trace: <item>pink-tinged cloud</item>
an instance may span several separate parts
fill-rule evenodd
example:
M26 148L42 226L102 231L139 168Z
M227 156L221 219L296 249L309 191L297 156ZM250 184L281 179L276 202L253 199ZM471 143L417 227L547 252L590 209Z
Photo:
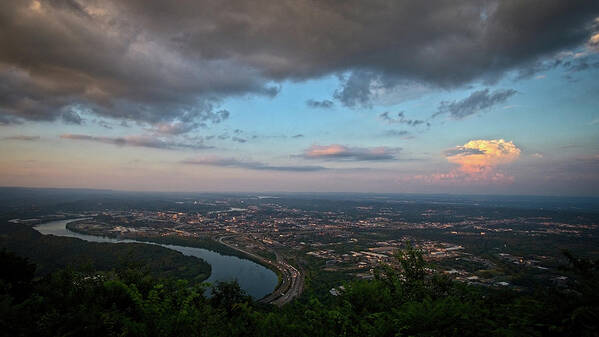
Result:
M159 134L172 135L177 135L186 133L198 127L198 123L190 122L191 123L178 122L166 123L158 123L154 125L153 131Z
M588 42L588 46L592 49L597 50L599 50L599 33L594 33L596 34L592 35ZM597 22L597 19L596 20Z
M472 140L462 146L459 146L445 152L446 158L449 162L454 163L459 165L459 170L470 175L485 175L494 171L497 166L511 163L519 158L521 151L512 141L508 142L502 139L496 140Z
M77 134L62 134L59 138L80 141L90 141L115 145L120 146L128 146L143 147L161 149L205 149L210 147L200 144L195 144L183 143L162 139L158 137L143 135L119 137L112 137L96 136Z
M517 160L521 154L521 150L511 141L506 141L502 139L484 140L472 140L465 144L445 151L444 154L447 160L452 163L458 165L458 167L447 172L441 172L430 174L425 174L399 178L401 183L417 181L425 184L436 185L450 185L455 186L459 185L478 184L505 184L514 182L514 177L507 174L501 171L500 167L511 163Z
M3 140L10 140L29 141L35 141L40 139L40 136L34 136L20 135L16 135L14 136L9 136L1 138Z
M209 157L200 157L202 158L190 159L182 161L183 164L211 166L223 167L238 168L262 171L275 171L298 172L309 172L327 170L327 167L317 166L279 166L253 161L243 161L233 158Z
M304 151L303 157L309 159L337 160L340 161L380 161L397 159L396 155L400 150L399 148L379 147L364 148L360 147L352 147L336 144L322 146L320 145L314 145Z

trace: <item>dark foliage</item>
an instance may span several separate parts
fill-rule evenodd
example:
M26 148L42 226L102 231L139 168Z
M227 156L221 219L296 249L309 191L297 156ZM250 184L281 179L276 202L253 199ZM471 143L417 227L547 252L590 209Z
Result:
M0 248L4 248L21 256L28 258L37 265L36 273L40 276L48 274L56 270L71 266L81 270L100 271L109 271L113 269L142 268L146 269L156 277L176 277L199 283L205 280L210 274L210 265L204 261L194 257L185 256L178 252L155 245L150 245L138 243L121 243L117 244L88 242L74 238L43 235L29 227L18 224L5 223L0 226Z
M33 281L33 267L27 260L5 251L0 254L3 269L0 299L0 326L4 335L12 336L292 336L597 336L599 317L597 263L567 255L571 262L570 269L578 275L564 289L541 289L535 295L465 286L429 272L420 252L409 248L398 254L396 268L384 267L377 271L375 279L348 282L340 289L340 296L317 297L308 295L280 309L256 304L234 283L220 283L212 289L212 298L204 297L205 289L183 280L160 280L137 268L124 269L117 272L77 272L67 268Z

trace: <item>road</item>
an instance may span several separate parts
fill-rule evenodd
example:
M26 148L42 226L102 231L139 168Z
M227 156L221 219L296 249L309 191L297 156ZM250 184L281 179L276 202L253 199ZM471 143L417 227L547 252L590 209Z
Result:
M233 236L223 236L218 238L218 242L252 257L257 260L265 264L271 265L279 271L281 276L281 281L278 287L270 294L258 301L260 302L273 304L279 306L281 306L289 302L294 298L300 295L303 289L304 277L302 273L297 268L286 262L282 256L275 250L276 261L272 261L242 249L226 242L225 239Z
M289 302L294 298L300 295L303 288L303 274L297 269L288 263L281 257L279 253L275 251L278 266L282 273L283 277L287 282L282 282L280 287L275 290L272 294L263 299L264 302L273 304L279 306L281 306Z

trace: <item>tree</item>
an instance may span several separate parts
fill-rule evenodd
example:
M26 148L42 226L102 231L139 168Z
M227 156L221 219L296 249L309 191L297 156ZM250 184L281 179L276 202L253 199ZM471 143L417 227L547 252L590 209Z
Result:
M28 259L16 255L4 249L0 251L0 278L0 295L10 295L14 301L18 303L24 300L29 295L36 268L34 264L30 263Z

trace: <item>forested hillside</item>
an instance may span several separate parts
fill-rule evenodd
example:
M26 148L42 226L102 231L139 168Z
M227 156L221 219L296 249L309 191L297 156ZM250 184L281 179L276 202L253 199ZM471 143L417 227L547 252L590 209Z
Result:
M236 283L219 284L213 290L214 296L207 298L201 285L178 279L158 279L138 268L121 269L109 272L60 270L40 278L35 278L35 266L25 259L5 251L0 254L2 268L0 278L0 329L7 336L310 336L598 336L599 291L596 262L570 257L571 284L567 292L554 288L539 289L533 293L522 293L465 286L429 272L420 252L412 249L398 253L396 268L387 267L379 269L374 280L352 281L338 289L339 295L316 298L309 288L302 298L281 308L257 304L242 292Z
M150 245L138 243L121 243L117 244L88 242L74 238L44 235L29 227L19 224L6 223L0 226L0 249L4 248L21 256L28 258L37 265L36 275L41 276L69 266L79 269L86 269L92 271L107 271L132 267L147 269L154 277L176 277L198 283L203 281L209 277L211 268L209 264L202 260L194 257L186 256L178 252L155 245Z

